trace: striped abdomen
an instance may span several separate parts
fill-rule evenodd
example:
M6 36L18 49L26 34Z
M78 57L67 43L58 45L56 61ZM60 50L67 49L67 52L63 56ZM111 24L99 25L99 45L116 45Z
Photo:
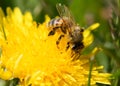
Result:
M52 19L48 24L48 27L54 28L63 26L63 19L61 18L56 18Z

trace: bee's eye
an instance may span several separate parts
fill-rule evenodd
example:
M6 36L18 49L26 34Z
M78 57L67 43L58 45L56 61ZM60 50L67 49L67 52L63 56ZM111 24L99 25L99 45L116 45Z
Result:
M82 32L85 30L81 29L81 33Z

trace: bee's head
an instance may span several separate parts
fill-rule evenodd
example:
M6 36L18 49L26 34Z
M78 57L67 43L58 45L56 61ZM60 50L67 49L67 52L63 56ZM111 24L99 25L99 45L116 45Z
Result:
M75 26L70 36L71 36L72 40L72 42L81 42L83 39L83 29L80 28L80 26Z

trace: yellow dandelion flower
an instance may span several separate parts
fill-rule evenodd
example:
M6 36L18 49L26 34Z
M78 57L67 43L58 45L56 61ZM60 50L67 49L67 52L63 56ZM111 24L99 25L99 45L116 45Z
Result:
M77 60L72 60L72 54L71 56L72 51L73 50L69 49L66 51L67 40L68 40L65 36L60 43L60 47L59 49L56 45L56 41L60 35L60 33L56 33L52 36L48 36L49 30L46 26L47 22L51 19L47 16L46 17L46 21L42 24L37 25L35 21L33 21L31 14L27 11L23 16L19 8L15 8L13 12L10 8L7 8L7 16L4 16L4 12L0 9L0 48L2 52L0 56L0 78L4 79L5 80L9 80L15 78L19 78L19 86L26 86L30 85L35 86L85 86L87 85L89 70L89 61L88 57L81 57L80 60L76 59ZM96 68L92 69L91 85L95 85L97 82L100 83L110 84L108 78L111 74L99 73ZM82 42L86 42L87 39L84 36L84 41ZM92 29L96 27L91 27ZM93 39L89 40L92 41L92 40Z

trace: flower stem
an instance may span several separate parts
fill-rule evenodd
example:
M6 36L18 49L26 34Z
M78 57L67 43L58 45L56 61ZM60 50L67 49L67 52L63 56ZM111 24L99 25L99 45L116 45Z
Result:
M93 55L90 59L90 66L88 78L88 85L86 86L90 86L91 80L91 76L93 64L94 57Z

